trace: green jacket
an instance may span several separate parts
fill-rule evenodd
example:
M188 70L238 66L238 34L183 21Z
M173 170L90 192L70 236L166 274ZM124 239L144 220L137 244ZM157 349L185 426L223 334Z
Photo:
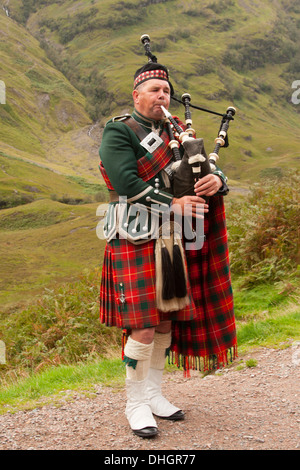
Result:
M99 151L101 161L111 184L117 194L123 197L123 204L115 200L109 204L104 227L104 232L107 239L114 238L117 232L131 241L140 242L153 238L158 226L158 215L169 211L173 196L166 187L166 177L161 171L148 181L144 181L138 176L137 161L148 153L141 145L139 139L129 126L122 121L122 117L110 120L105 126ZM134 111L131 116L149 133L155 129L156 133L160 136L163 130L162 122L152 122L140 116ZM214 173L220 177L227 189L225 176L218 167Z

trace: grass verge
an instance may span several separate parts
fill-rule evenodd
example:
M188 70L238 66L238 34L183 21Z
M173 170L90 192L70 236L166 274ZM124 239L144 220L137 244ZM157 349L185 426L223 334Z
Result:
M300 339L300 314L299 289L297 286L297 280L287 282L259 284L250 288L242 288L243 282L243 278L239 277L234 279L233 283L235 304L235 313L237 328L239 352L241 354L245 353L250 349L262 347L284 347L292 341Z
M292 310L285 314L280 314L277 316L268 318L264 320L253 320L248 323L238 325L238 341L240 355L254 348L263 347L285 347L291 344L291 342L300 339L300 309L299 307L294 311Z
M93 394L95 391L95 384L101 384L107 386L118 387L124 385L124 378L125 370L123 365L121 359L105 359L95 362L70 365L61 365L57 367L51 367L44 371L36 374L32 374L29 378L17 381L3 388L0 392L0 415L8 411L12 412L31 409L44 405L50 402L56 404L61 403L63 399L72 399L73 392L79 391L84 394Z

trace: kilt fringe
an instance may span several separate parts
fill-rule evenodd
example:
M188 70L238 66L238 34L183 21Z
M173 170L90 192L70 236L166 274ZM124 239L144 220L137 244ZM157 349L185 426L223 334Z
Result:
M235 345L225 350L220 352L220 353L202 357L196 356L185 356L176 352L170 350L168 357L168 364L176 365L179 369L183 369L184 375L186 378L190 378L190 370L196 370L200 372L211 372L227 366L228 364L233 362L238 356L237 345Z
M200 372L211 372L227 366L228 364L233 362L238 357L237 344L236 344L231 347L218 353L205 356L188 356L172 351L170 347L166 349L166 356L169 365L175 365L184 372L184 377L190 378L190 370L196 370ZM122 361L127 365L135 368L136 364L132 363L133 360L124 355L124 349L131 331L124 329L122 333Z

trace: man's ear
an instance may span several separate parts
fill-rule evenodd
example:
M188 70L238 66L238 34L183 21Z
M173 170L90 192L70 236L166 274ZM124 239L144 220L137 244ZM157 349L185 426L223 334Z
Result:
M137 104L139 103L139 92L137 90L133 90L132 94L134 103Z

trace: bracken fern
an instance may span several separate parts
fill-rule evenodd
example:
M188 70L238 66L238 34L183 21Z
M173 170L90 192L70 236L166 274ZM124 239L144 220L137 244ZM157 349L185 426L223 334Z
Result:
M296 274L300 259L299 249L300 205L300 173L290 173L279 179L269 179L253 187L250 196L243 202L229 204L228 221L231 256L231 268L232 272L246 276L245 280L251 284L266 281L279 281Z

